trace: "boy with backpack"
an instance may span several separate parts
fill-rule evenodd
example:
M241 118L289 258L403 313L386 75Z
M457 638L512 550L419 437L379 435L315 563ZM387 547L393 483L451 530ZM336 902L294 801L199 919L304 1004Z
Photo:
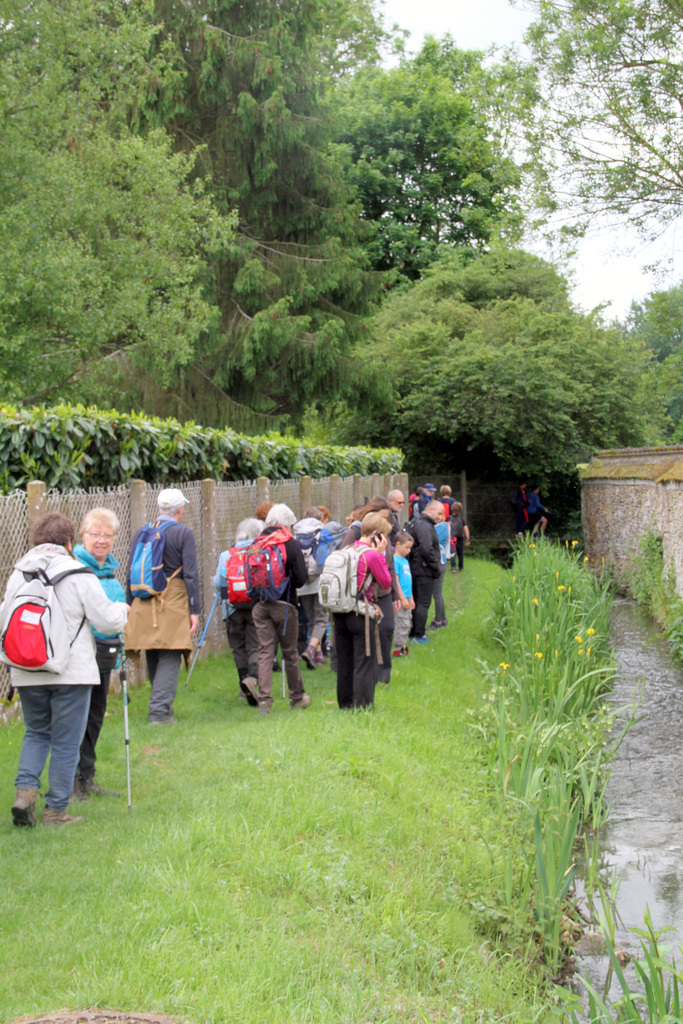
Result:
M291 532L297 516L285 504L275 504L268 513L264 531L247 551L246 570L248 591L253 604L253 617L258 643L258 691L259 713L265 715L270 713L272 706L273 659L279 639L289 691L290 709L302 709L311 705L311 696L305 693L300 669L297 643L298 631L297 588L307 583L308 575L301 548Z
M255 518L247 518L238 524L235 535L235 544L220 554L213 586L220 591L222 599L222 616L226 626L227 635L237 671L241 698L253 706L258 706L258 644L253 618L253 605L247 592L245 559L247 550L261 533L264 522Z

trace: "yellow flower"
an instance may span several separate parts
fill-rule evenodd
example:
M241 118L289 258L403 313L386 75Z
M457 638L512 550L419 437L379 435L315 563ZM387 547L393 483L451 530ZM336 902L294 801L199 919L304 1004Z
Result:
M594 635L595 631L595 629L591 627L587 629L587 635L592 636L590 635Z
M590 560L589 559L588 556L585 556L583 560L585 564L586 563Z
M532 598L532 604L534 605L538 605L538 599L536 598Z
M501 662L499 667L503 668L504 672L505 671L510 667L508 663L502 662Z
M558 655L558 651L559 650L555 649L555 653L554 651L556 658Z
M570 585L568 589L568 594L570 594L572 589L572 588Z
M535 544L532 543L527 546L531 549L535 549Z
M559 592L567 590L565 589L567 588L563 585L559 585L557 589L558 591Z
M580 655L583 655L584 651L584 650L581 646L578 651L579 656Z
M591 649L589 646L587 649L587 655L590 655L591 651Z
M582 637L577 635L576 637L575 635L575 640L580 644L584 643L583 642Z
M572 547L578 546L578 542L577 540L573 540L572 543Z
M542 659L543 655L541 652L535 652L534 657L539 658L537 659Z

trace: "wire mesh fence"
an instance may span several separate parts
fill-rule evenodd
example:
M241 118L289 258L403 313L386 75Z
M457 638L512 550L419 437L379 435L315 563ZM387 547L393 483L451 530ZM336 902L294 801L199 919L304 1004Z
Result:
M252 516L259 502L259 483L245 483L194 481L179 485L188 501L182 521L192 529L196 540L202 599L202 608L197 639L201 636L212 605L214 592L212 585L219 553L233 543L237 526L242 519ZM86 512L98 507L108 508L115 513L121 525L111 552L120 564L116 576L124 587L132 538L140 522L134 523L133 506L130 486L108 489L75 490L67 492L41 490L37 506L32 511L33 516L53 512L67 515L79 527ZM0 499L0 594L4 593L8 578L15 564L29 548L29 510L26 492L17 492ZM302 480L281 480L261 483L273 503L286 503L300 518L303 498L306 493ZM154 521L158 514L158 497L163 485L145 485L141 512L144 522ZM216 651L226 646L227 640L220 614L215 613L205 639L206 651ZM332 477L308 482L313 502L332 506ZM341 514L344 519L353 506L354 478L335 478L339 489ZM4 666L0 665L0 700L6 700L11 690L9 674ZM355 486L370 492L372 480L355 477ZM132 662L128 662L128 678L133 679ZM396 487L406 479L396 477Z

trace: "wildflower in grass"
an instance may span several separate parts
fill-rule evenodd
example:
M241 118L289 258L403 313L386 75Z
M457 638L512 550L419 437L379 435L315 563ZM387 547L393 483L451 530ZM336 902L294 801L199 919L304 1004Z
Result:
M555 649L555 657L558 657L558 649Z
M583 647L580 647L578 651L579 656L580 655L583 655L584 651Z
M589 646L587 649L587 655L590 655L591 651L591 649Z
M559 593L566 590L566 587L563 585L559 585L557 589Z
M508 663L502 662L501 662L499 667L501 667L505 672L510 666Z
M584 643L582 637L577 635L576 637L575 635L575 640L580 644Z
M542 659L543 655L541 652L535 652L534 657L540 659Z
M590 635L594 635L595 631L595 629L591 627L587 629L587 635L592 636Z
M585 556L583 560L585 564L586 563L590 560L589 559L588 556Z
M536 598L532 598L532 604L534 605L538 605L538 599Z
M532 543L528 545L530 549L535 549L536 545Z
M578 541L576 540L572 540L572 547L574 547L578 546Z

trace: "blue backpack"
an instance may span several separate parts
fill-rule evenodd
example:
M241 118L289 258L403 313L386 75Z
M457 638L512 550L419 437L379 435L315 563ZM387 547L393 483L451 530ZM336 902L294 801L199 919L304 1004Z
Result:
M129 573L130 590L133 597L147 599L159 595L166 589L168 582L163 566L163 560L166 529L176 523L175 518L161 522L151 523L142 529L133 553Z

